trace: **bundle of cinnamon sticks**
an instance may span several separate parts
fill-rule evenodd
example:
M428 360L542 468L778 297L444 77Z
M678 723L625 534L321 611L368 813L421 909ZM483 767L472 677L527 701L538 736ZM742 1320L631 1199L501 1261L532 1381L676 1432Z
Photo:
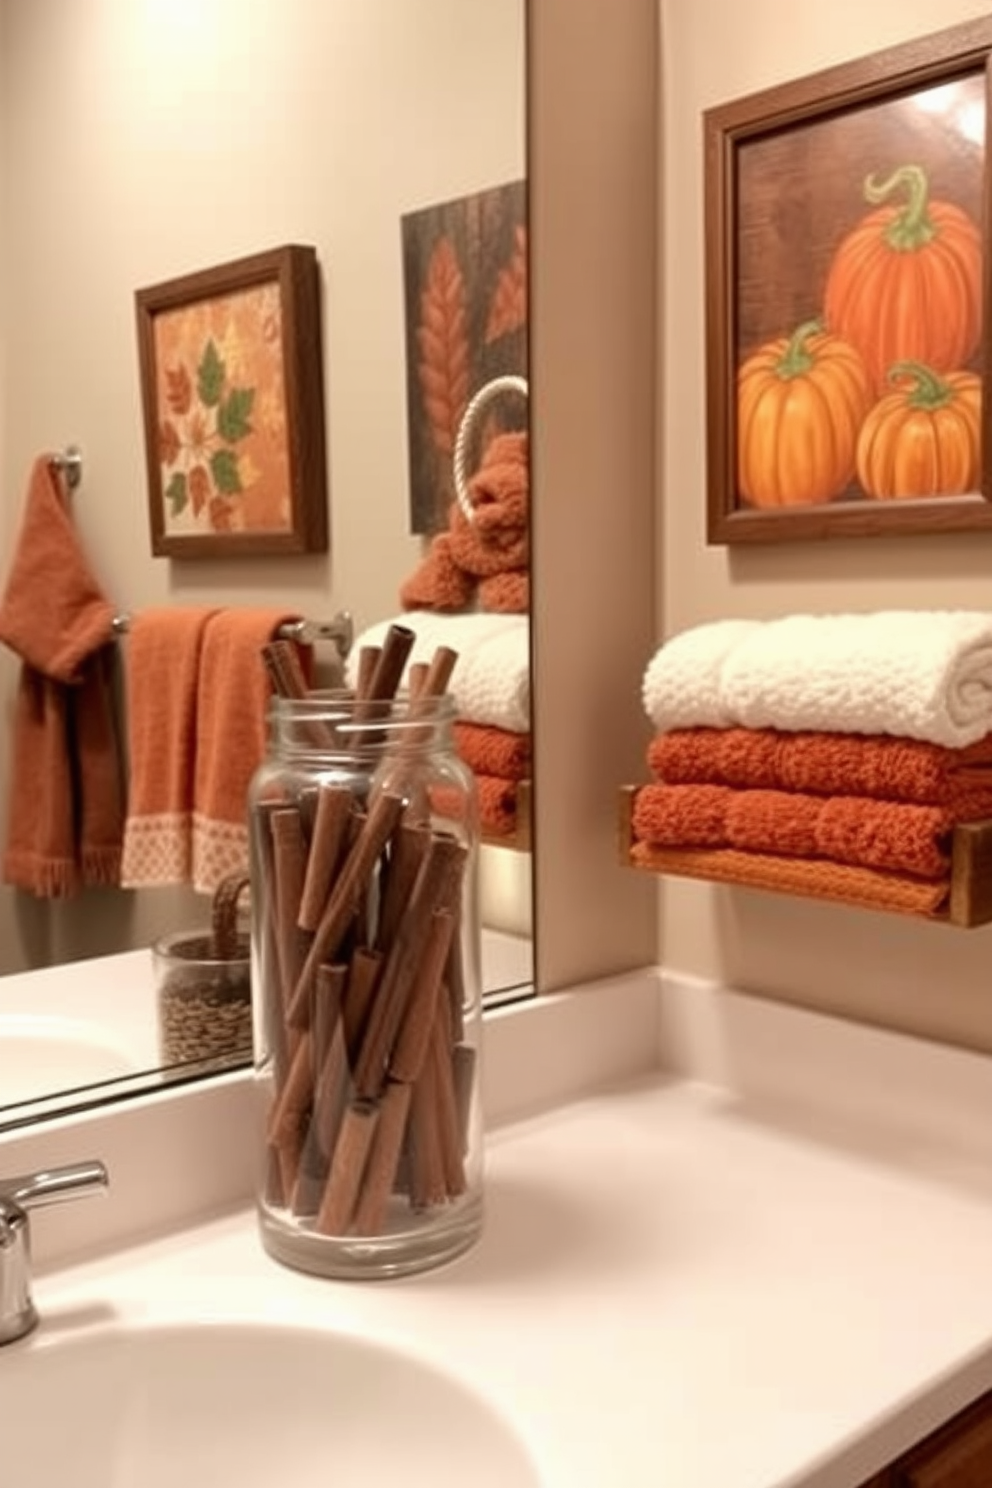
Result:
M467 1137L475 1076L475 1049L464 1035L464 982L459 921L468 848L457 834L439 828L417 766L417 748L431 733L432 702L443 695L457 656L441 647L429 667L410 668L406 698L397 706L396 695L414 639L412 630L394 625L381 648L363 650L355 699L344 710L351 747L385 744L374 784L365 794L318 769L305 790L272 792L255 804L255 861L261 884L253 895L271 1096L266 1116L267 1204L284 1208L308 1229L327 1236L377 1236L465 1193ZM309 695L290 643L275 640L264 649L263 658L278 694L302 700ZM317 710L303 724L315 748L333 747L335 724ZM402 718L396 749L391 723Z

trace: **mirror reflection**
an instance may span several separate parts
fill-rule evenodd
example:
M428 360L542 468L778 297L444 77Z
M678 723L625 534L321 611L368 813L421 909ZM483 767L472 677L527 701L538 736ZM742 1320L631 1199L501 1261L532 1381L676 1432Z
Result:
M120 766L122 837L135 818L134 763L155 771L181 732L174 707L157 717L141 752L133 714L135 697L175 700L183 648L144 649L155 617L201 630L199 659L215 616L262 618L295 644L303 618L313 685L354 685L361 654L393 622L415 630L411 664L451 643L465 662L453 679L460 752L477 774L483 811L479 879L486 995L521 995L532 983L528 641L525 137L523 0L65 0L0 0L0 460L5 492L0 540L2 583L18 578L18 633L57 642L75 554L116 621L98 679ZM0 902L0 1125L245 1061L237 990L218 997L228 1032L208 1010L201 1042L168 1039L151 947L165 936L210 934L212 896L184 873L88 874L85 887L10 870L11 834L58 857L44 830L60 819L78 856L82 817L93 801L93 714L85 717L83 770L77 721L52 725L49 713L80 680L48 680L31 739L24 735L24 655L6 634L1 654L0 802L5 856ZM290 388L265 384L230 313L203 333L186 388L173 376L182 359L164 333L160 394L178 440L149 424L135 318L138 293L292 244L312 249L319 284L327 551L224 542L248 519L278 530L285 514L246 518L267 472L261 437L298 413ZM151 464L158 463L165 526L222 540L156 554L149 494ZM31 512L68 541L50 560L18 570ZM246 760L219 744L214 762L231 788ZM50 490L31 503L40 468L51 472Z

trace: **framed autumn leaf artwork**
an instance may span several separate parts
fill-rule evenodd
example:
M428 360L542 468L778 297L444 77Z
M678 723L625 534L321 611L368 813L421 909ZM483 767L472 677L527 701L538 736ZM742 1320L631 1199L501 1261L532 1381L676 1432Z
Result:
M136 304L152 548L153 554L189 558L326 551L328 525L323 413L319 278L314 248L289 245L138 290Z
M704 114L706 194L708 540L714 544L992 528L992 487L985 384L988 356L987 254L989 199L985 146L992 44L992 18L985 18L714 108Z
M401 220L405 297L411 532L428 535L445 529L455 491L452 459L459 426L471 397L495 377L527 374L527 259L525 182L517 181L405 214ZM496 432L525 426L527 405L513 397L491 406L491 428L480 431L483 444Z

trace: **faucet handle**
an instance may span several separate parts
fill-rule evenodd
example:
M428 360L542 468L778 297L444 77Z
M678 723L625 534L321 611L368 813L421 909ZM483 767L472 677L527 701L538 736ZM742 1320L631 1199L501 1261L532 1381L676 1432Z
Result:
M89 1161L0 1181L0 1346L22 1337L36 1325L38 1318L31 1297L29 1227L27 1210L61 1202L91 1192L104 1192L108 1185L108 1174L103 1162Z

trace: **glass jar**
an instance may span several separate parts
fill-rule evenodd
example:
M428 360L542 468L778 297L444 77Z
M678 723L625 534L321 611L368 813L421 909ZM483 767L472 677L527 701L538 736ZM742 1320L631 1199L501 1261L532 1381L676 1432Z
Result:
M451 698L399 698L380 705L335 692L272 700L268 756L252 782L250 797L255 1079L260 1106L259 1220L263 1246L278 1260L305 1271L343 1279L388 1277L422 1270L453 1258L475 1242L482 1222L482 1137L479 1071L481 1012L477 869L478 811L473 776L454 751Z

